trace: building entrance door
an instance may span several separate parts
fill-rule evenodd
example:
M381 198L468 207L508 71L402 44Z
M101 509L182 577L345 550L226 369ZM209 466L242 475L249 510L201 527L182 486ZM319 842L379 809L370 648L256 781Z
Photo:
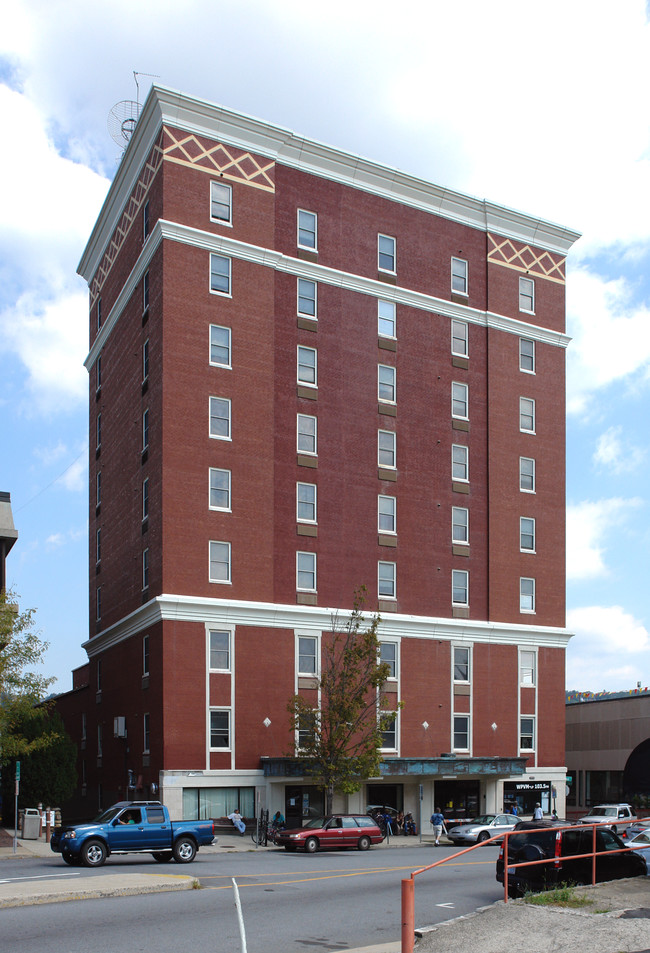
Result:
M288 785L285 789L285 814L287 829L301 827L311 818L322 816L324 812L324 792L313 785Z

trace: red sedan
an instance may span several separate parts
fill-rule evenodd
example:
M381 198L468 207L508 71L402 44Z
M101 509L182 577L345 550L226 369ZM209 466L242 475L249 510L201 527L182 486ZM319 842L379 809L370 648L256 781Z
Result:
M310 820L305 827L281 831L276 834L275 843L289 851L302 849L311 854L319 849L344 848L355 848L366 851L372 844L382 843L383 835L371 816L337 814Z

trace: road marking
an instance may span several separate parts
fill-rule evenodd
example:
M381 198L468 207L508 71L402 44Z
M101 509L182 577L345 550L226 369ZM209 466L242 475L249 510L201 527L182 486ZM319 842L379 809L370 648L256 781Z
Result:
M455 904L451 902L445 902L447 903L442 903L436 904L437 907L448 908L454 909L455 905Z
M42 880L49 880L59 878L79 877L82 872L72 872L68 873L52 874L25 877L19 877L3 879L0 880L0 884L16 883L20 882Z

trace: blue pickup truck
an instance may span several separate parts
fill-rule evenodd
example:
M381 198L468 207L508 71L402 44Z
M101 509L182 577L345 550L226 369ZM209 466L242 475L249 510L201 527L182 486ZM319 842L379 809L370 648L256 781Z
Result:
M193 861L200 846L208 846L214 842L214 821L187 821L171 822L167 808L158 801L123 801L113 805L92 822L54 829L50 844L53 851L59 853L67 864L100 867L109 855L133 852L150 853L157 862L164 863L173 859L178 863L188 863Z

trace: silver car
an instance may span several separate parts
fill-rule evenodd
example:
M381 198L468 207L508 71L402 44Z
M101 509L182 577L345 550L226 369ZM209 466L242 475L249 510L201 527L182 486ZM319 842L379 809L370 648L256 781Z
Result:
M470 844L481 843L495 836L512 831L521 818L515 815L505 813L503 814L486 814L478 816L470 821L449 829L447 833L448 838L455 844Z

